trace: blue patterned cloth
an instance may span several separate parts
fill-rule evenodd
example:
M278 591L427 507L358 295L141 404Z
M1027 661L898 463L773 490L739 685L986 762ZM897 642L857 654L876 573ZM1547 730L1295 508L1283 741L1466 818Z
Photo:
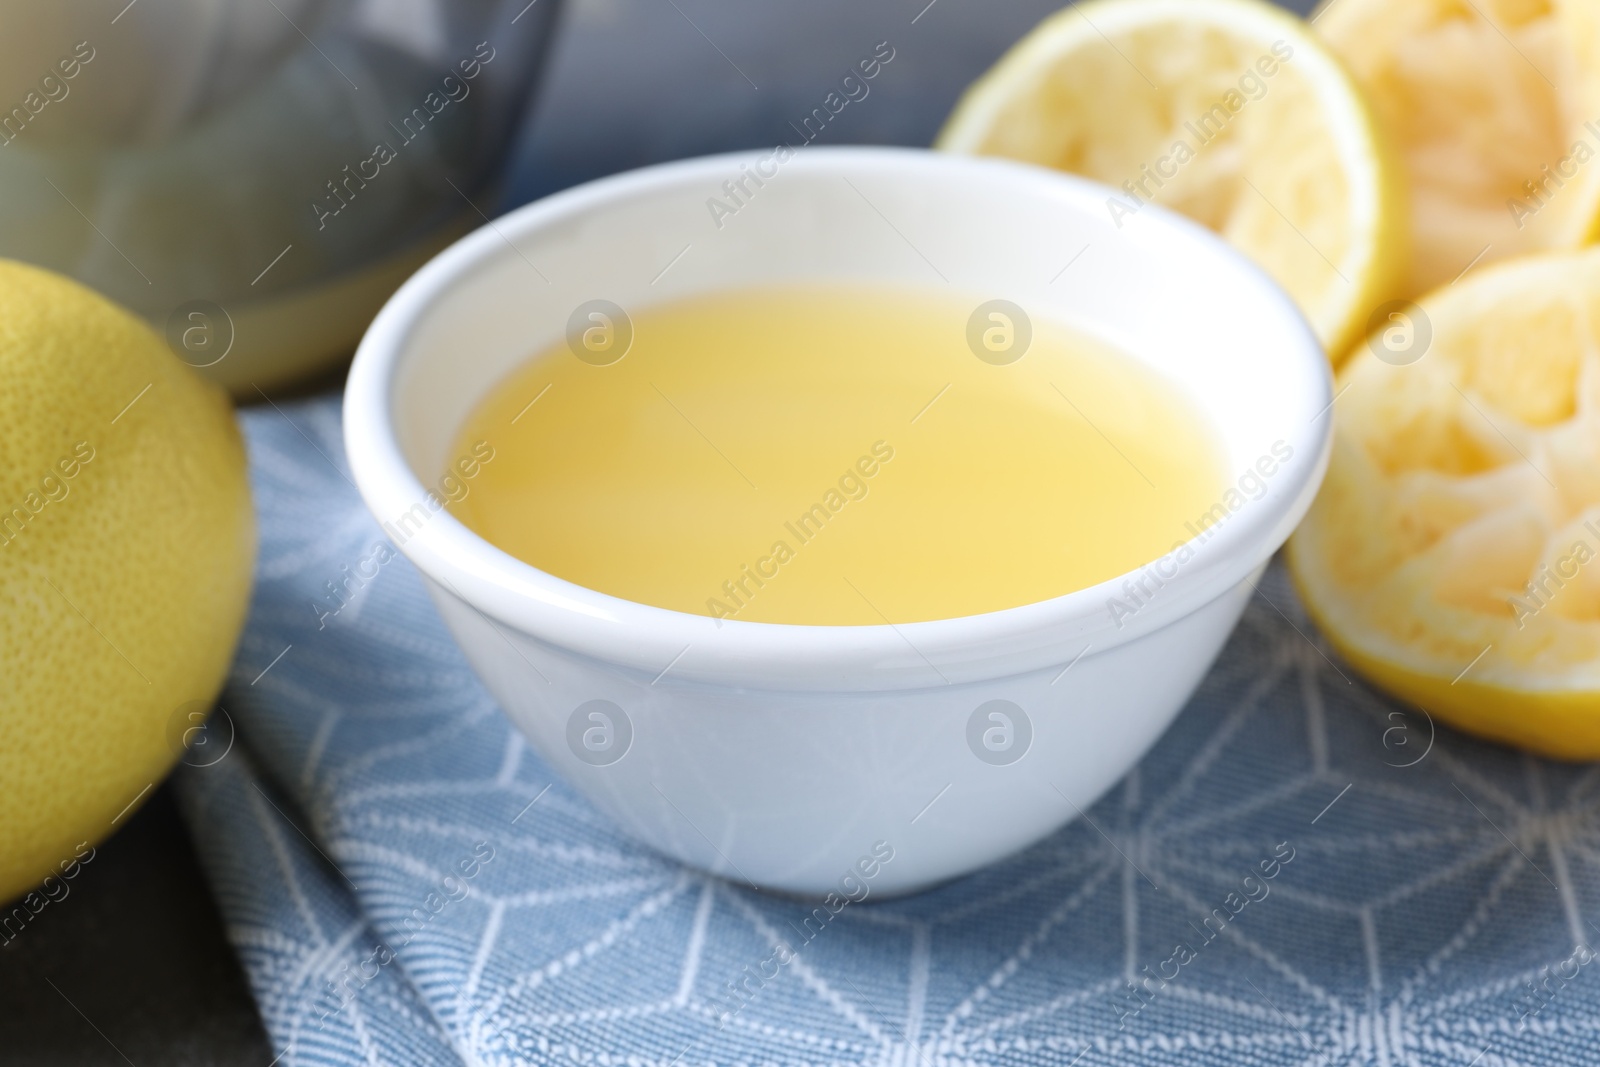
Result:
M1432 727L1424 712L1380 699L1323 649L1276 567L1198 695L1139 768L1080 820L1025 853L937 890L895 901L851 903L808 942L795 932L810 907L691 872L635 844L552 776L473 678L405 559L391 559L344 466L336 398L243 413L262 539L253 612L217 719L178 777L183 808L282 1065L591 1064L607 1067L838 1064L902 1067L990 1064L1558 1065L1600 1062L1600 970L1588 948L1600 907L1600 768L1545 762ZM326 583L345 581L348 567L361 587L335 615Z

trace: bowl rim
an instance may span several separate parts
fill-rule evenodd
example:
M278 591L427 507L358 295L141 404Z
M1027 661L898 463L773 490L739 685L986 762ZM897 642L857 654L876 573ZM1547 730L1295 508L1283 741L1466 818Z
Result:
M1170 624L1242 583L1275 552L1310 506L1328 462L1332 441L1332 376L1323 348L1291 298L1266 273L1208 229L1152 204L1138 215L1147 242L1195 246L1250 287L1238 299L1267 308L1290 329L1279 358L1293 363L1300 393L1281 402L1310 416L1300 437L1287 443L1310 461L1286 466L1265 497L1240 510L1203 543L1188 542L1195 554L1126 625L1114 625L1106 604L1127 581L1164 557L1090 587L996 612L929 621L838 626L721 620L618 598L554 576L508 554L472 531L443 508L398 548L440 592L449 591L474 612L542 643L655 677L725 686L814 690L931 688L1057 666L1093 650L1103 652ZM404 514L429 494L400 448L394 416L395 386L414 329L441 297L515 251L515 240L666 187L713 185L761 152L730 153L657 164L581 184L511 211L461 238L424 265L387 301L360 341L347 381L343 405L345 447L354 482L375 518ZM1025 187L1078 209L1099 211L1115 190L1084 178L1024 163L906 148L815 145L785 165L785 174L888 172L905 181L930 168L991 186Z

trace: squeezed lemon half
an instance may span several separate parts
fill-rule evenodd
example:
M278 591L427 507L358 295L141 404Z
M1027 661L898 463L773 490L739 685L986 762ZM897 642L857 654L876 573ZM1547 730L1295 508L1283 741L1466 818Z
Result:
M1410 190L1413 252L1402 294L1414 295L1451 281L1470 266L1533 251L1577 247L1594 237L1600 208L1600 56L1600 6L1591 0L1326 0L1312 18L1316 30L1345 63L1363 89L1402 160Z
M1406 263L1404 193L1399 170L1354 82L1302 21L1256 0L1092 0L1049 17L1013 48L962 97L935 144L941 149L1028 161L1095 178L1118 191L1106 203L1109 222L1125 227L1148 202L1176 210L1210 227L1262 266L1295 298L1330 354L1337 357L1365 330L1368 315L1391 291Z
M1600 758L1600 253L1599 249L1510 260L1435 291L1356 351L1339 377L1334 451L1326 481L1308 516L1289 542L1288 561L1307 608L1339 651L1372 682L1462 728L1561 758Z

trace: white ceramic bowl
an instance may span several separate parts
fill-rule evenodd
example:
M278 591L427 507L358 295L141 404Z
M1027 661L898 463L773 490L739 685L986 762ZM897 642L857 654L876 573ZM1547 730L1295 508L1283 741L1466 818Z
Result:
M771 153L703 158L626 173L555 195L498 219L439 254L396 293L368 330L351 370L344 404L348 459L366 502L424 576L441 614L483 681L545 760L573 787L643 842L689 864L762 887L804 893L902 893L957 876L1030 844L1074 818L1131 768L1187 700L1235 624L1257 575L1306 510L1328 462L1331 384L1325 356L1294 305L1264 274L1206 230L1151 206L1113 225L1105 187L1031 166L910 150L809 147L780 163ZM957 299L992 295L1098 334L1186 385L1219 426L1239 487L1208 534L1145 572L1023 607L972 617L900 625L832 627L726 622L620 600L564 581L508 556L426 501L465 415L506 372L565 335L574 308L599 297L629 309L732 286L816 279L948 286ZM744 173L757 173L733 215L707 206Z

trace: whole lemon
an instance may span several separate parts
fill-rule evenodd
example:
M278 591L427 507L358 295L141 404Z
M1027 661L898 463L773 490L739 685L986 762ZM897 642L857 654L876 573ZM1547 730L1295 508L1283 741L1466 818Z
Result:
M93 844L120 826L177 759L187 726L176 719L214 699L224 679L246 612L256 545L243 445L225 396L173 356L154 333L134 316L73 281L24 264L0 260L0 680L0 901L8 900L71 865L83 843Z

